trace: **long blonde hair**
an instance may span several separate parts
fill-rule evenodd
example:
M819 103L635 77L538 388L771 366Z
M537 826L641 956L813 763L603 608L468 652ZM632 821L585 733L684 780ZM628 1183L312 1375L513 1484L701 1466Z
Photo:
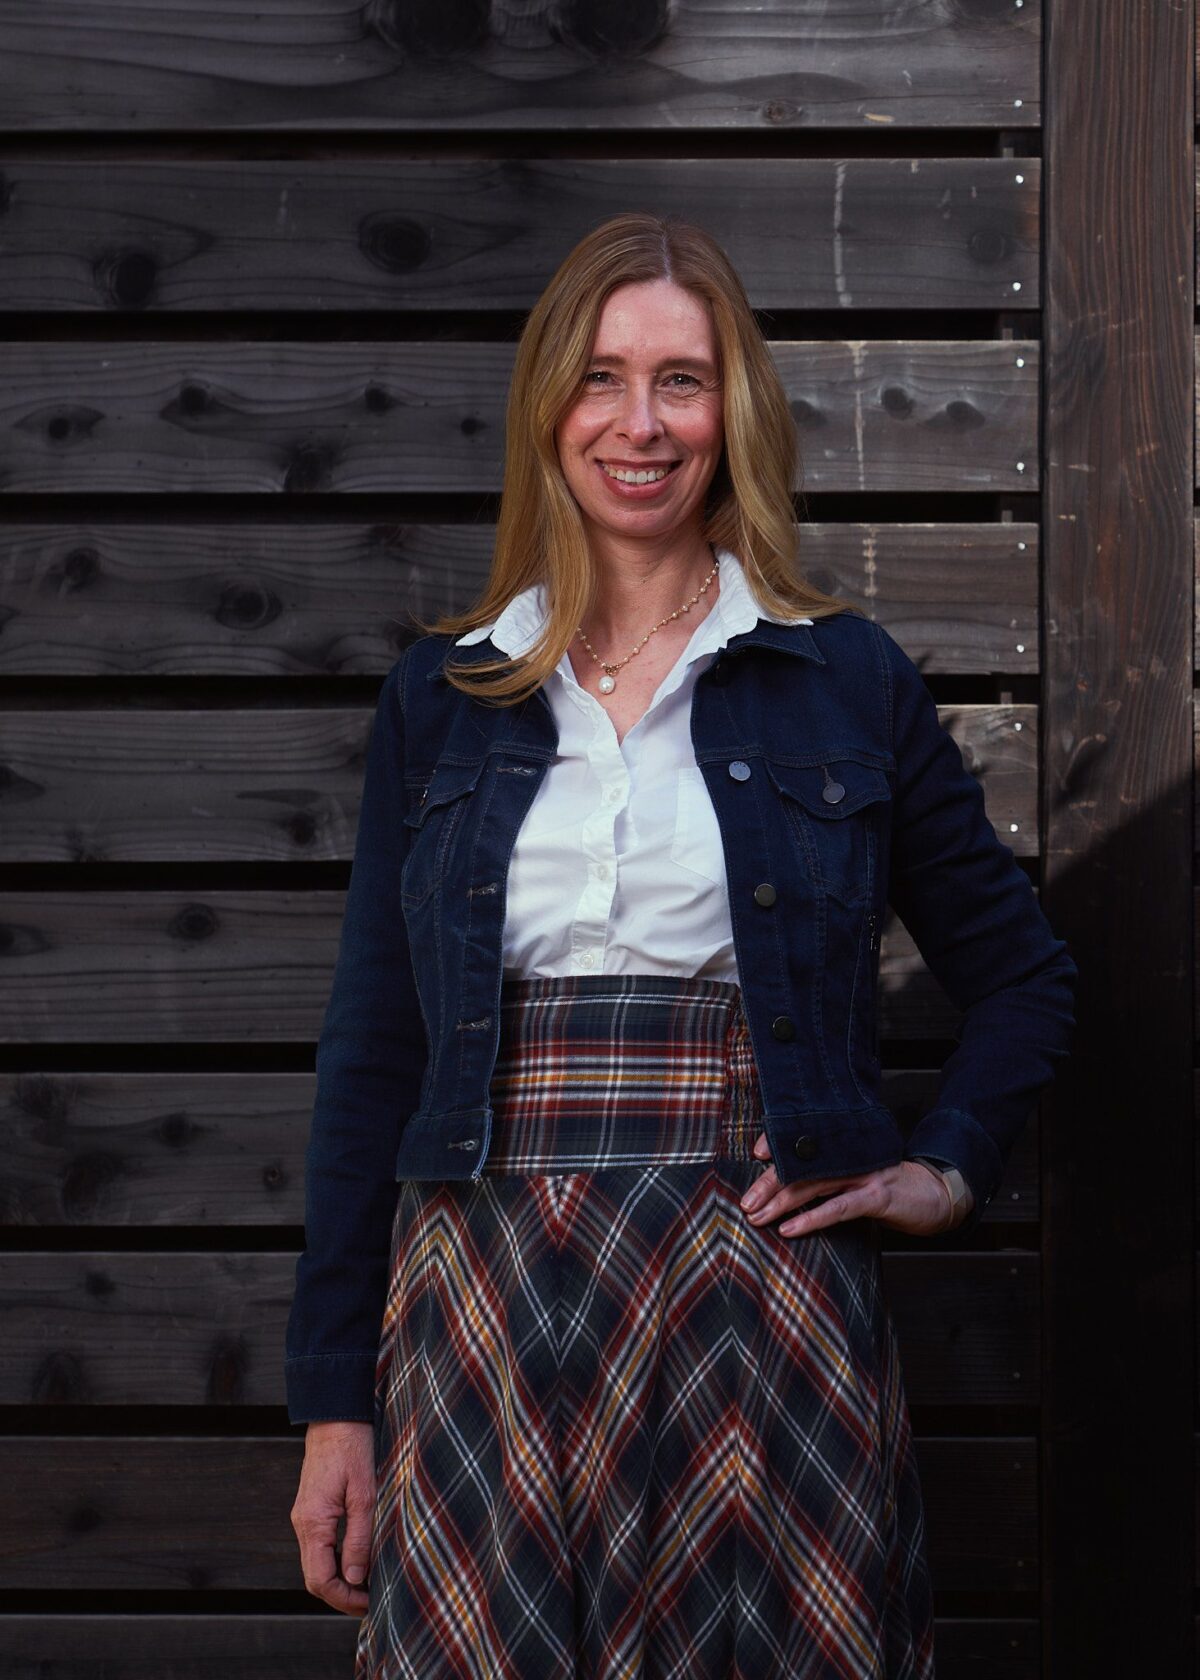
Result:
M471 609L426 623L410 614L422 632L457 636L495 620L515 595L539 581L547 585L547 620L539 641L520 659L488 660L457 668L448 657L444 674L459 690L500 705L519 703L543 684L593 607L597 580L581 512L561 470L555 442L556 428L577 399L586 372L604 300L618 286L666 277L706 302L714 328L722 383L724 446L705 499L703 538L736 554L759 605L782 616L824 616L858 607L806 584L797 573L797 538L791 497L798 456L796 432L783 387L736 271L712 235L678 218L631 212L604 221L574 246L552 277L526 319L518 344L506 408L506 462L492 565L484 593Z

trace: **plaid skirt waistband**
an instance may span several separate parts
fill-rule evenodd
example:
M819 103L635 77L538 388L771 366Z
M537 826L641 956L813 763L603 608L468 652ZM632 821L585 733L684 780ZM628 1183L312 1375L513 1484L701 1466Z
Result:
M494 1121L483 1173L561 1173L657 1163L693 1163L719 1159L750 1160L763 1115L756 1068L739 985L728 980L634 975L506 978L501 987L499 1044L490 1090Z

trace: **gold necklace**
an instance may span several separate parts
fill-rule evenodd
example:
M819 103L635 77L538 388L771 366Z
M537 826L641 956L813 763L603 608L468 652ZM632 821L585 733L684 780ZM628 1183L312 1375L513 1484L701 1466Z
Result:
M711 545L715 564L698 591L688 602L665 617L649 631L625 658L615 663L602 661L595 652L582 629L578 626L578 632L594 661L603 667L604 674L599 678L598 685L601 692L607 694L614 690L616 683L616 673L638 653L652 634L667 623L690 611L691 606L698 602L718 572L719 562Z

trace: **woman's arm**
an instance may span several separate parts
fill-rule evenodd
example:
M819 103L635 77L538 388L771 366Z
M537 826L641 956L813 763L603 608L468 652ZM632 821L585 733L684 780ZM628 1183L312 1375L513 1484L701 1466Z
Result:
M894 805L888 899L913 938L931 972L963 1014L956 1047L943 1067L935 1106L917 1122L905 1155L942 1157L960 1169L975 1199L959 1231L972 1230L996 1191L1006 1160L1039 1094L1069 1051L1075 1024L1073 1006L1077 967L1044 916L1030 881L985 814L983 787L965 767L958 744L940 722L935 703L914 663L887 632L876 625L887 655L897 780Z
M306 1247L296 1266L296 1285L286 1335L285 1376L290 1420L295 1423L333 1419L372 1421L374 1374L386 1295L391 1228L398 1193L394 1173L401 1129L418 1102L427 1051L399 892L400 872L406 849L403 698L406 652L384 678L370 734L355 849L332 987L316 1055L317 1089L306 1158L305 1199Z

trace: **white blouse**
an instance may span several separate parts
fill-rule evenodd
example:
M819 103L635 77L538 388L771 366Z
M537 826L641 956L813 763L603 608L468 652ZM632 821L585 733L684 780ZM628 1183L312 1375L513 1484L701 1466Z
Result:
M560 735L558 749L519 831L509 867L503 946L504 977L637 973L738 981L719 826L690 741L690 708L694 683L732 636L752 628L760 615L781 623L797 621L763 613L750 591L742 565L729 550L716 549L720 562L715 600L644 712L620 743L608 712L576 681L567 650L544 686ZM492 637L498 647L514 657L536 642L545 614L545 585L537 584L515 596L495 621L459 636L456 645Z

